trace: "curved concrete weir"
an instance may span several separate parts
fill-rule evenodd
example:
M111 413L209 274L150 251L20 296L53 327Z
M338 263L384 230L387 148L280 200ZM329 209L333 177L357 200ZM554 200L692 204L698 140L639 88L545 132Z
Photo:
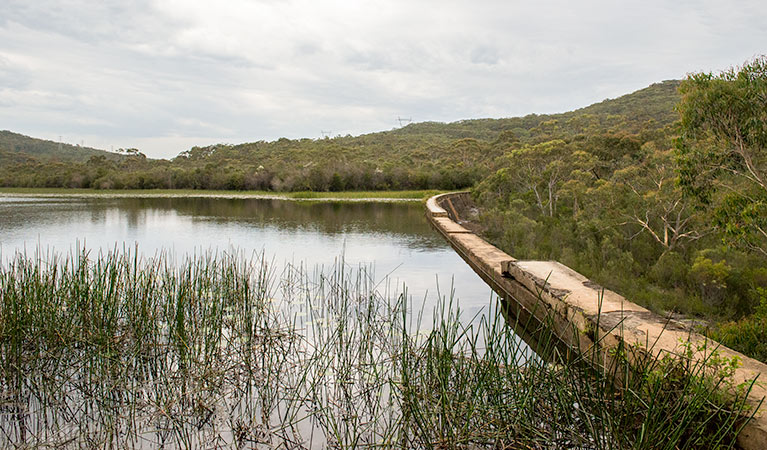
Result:
M743 364L736 369L733 381L737 384L757 379L764 382L767 375L767 365L714 342L676 322L666 319L626 299L615 292L602 288L568 267L554 261L520 261L501 251L458 223L459 218L454 203L463 201L469 192L458 192L434 196L427 201L427 217L431 223L472 268L506 301L507 305L519 317L530 317L553 328L555 334L565 346L583 351L593 349L594 337L598 335L600 358L611 359L609 350L622 343L657 355L668 352L678 354L682 351L681 343L691 341L695 347L704 343L709 352L715 348L723 357L737 356ZM739 447L750 450L767 450L767 406L758 410L754 418L745 426L738 439ZM767 395L767 387L757 382L751 391L748 400L753 407L760 405ZM704 359L704 351L698 351L694 357Z

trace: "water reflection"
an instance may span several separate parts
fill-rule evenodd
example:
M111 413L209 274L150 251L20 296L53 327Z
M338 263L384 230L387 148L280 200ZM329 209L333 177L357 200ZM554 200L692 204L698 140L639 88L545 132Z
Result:
M169 198L24 198L0 197L0 231L3 243L7 245L29 236L29 232L37 231L44 237L59 234L54 228L61 230L72 224L84 225L87 221L94 228L103 227L108 237L120 241L119 228L137 229L162 223L168 234L202 222L211 222L224 227L234 224L261 229L278 229L288 232L313 232L331 236L350 233L399 237L408 245L418 248L440 248L445 246L438 236L431 232L423 216L423 207L416 203L325 203L259 199Z
M30 384L15 389L17 410L0 417L0 447L7 442L79 443L102 435L121 448L124 441L137 448L194 447L240 448L239 442L255 442L267 436L307 443L308 448L327 448L327 436L318 432L322 417L344 417L344 425L377 445L380 432L397 420L399 411L388 381L401 376L395 363L401 335L412 334L416 345L426 339L439 298L455 298L442 304L461 307L463 324L488 313L493 297L490 289L429 226L421 204L349 203L301 203L273 200L190 198L26 198L0 197L0 262L6 263L16 251L52 250L66 254L83 245L95 252L136 245L146 257L161 252L178 262L191 254L228 251L263 253L274 273L275 288L255 295L263 304L253 307L251 295L222 295L246 284L204 276L188 285L197 292L184 298L199 300L188 318L163 318L161 313L183 303L160 286L153 297L164 301L151 316L152 332L146 334L149 343L130 351L113 351L128 340L119 332L105 341L109 351L76 346L60 360L66 364L50 376L46 370L23 370ZM253 311L267 311L266 304L274 308L276 321L253 332ZM525 344L513 342L501 348L515 348L524 360L531 354ZM193 359L188 349L204 349L205 358ZM475 350L482 354L483 335L478 333ZM133 280L116 284L130 288L140 283ZM180 323L196 333L179 332ZM356 286L349 293L337 286ZM129 311L132 301L117 309ZM406 285L408 297L399 296Z
M438 287L443 295L450 295L452 285L467 316L473 316L489 304L492 294L490 289L453 251L438 234L431 229L424 216L423 206L418 203L325 203L254 199L186 198L25 198L0 196L0 251L5 261L17 250L29 252L37 248L68 254L82 244L97 251L137 245L143 254L151 255L163 249L178 257L189 254L236 249L245 253L262 252L278 265L288 263L329 267L342 255L348 266L364 266L375 274L382 286L388 284L393 292L407 284L409 294L417 299L434 296Z

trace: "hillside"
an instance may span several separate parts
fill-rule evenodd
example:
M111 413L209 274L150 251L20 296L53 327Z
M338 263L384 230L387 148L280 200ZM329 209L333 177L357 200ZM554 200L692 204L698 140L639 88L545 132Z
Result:
M118 188L166 188L295 191L299 190L328 191L350 190L453 189L471 186L490 174L497 168L497 160L512 147L561 139L568 141L590 141L601 156L608 157L613 148L625 153L625 136L658 135L677 119L673 106L678 102L677 81L665 81L624 96L565 113L500 119L476 119L447 123L428 122L412 124L399 129L361 135L321 139L284 139L239 144L196 147L182 153L171 161L145 159L138 155L122 156L97 150L64 145L59 153L58 143L30 138L5 131L0 136L0 160L4 162L0 172L0 186L19 186ZM85 164L90 156L105 156L105 160Z
M24 162L32 158L43 161L84 162L94 156L102 156L115 161L121 159L121 155L94 148L78 146L35 138L5 130L0 130L0 162Z
M546 115L530 114L523 117L496 119L474 119L448 123L428 122L413 124L394 131L374 134L372 136L389 133L400 135L440 136L449 139L471 138L492 141L503 131L513 131L520 140L540 138L542 134L552 134L556 133L574 135L596 131L618 133L637 133L648 127L663 127L678 120L678 114L673 110L680 98L677 90L681 80L667 80L614 99L609 99L569 112Z
M221 176L221 168L232 175L228 181L220 180L207 187L237 189L311 190L460 188L471 185L494 170L494 161L514 144L538 143L556 139L572 140L598 136L631 135L662 130L672 124L678 117L673 108L679 99L676 89L680 81L665 81L613 100L607 100L572 112L550 115L529 115L524 117L501 119L477 119L446 123L427 122L412 124L399 129L362 135L320 139L263 141L236 145L219 145L192 148L173 159L174 166L187 169L196 168L198 175L215 167L218 171L209 173L208 178Z

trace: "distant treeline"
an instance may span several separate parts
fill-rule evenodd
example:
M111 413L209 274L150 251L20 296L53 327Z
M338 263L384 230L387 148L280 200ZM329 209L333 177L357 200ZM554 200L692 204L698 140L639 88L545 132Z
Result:
M116 189L201 189L224 190L311 191L439 189L452 189L470 186L489 173L489 167L477 160L488 145L476 141L456 144L441 155L443 159L434 162L423 159L410 164L374 163L360 158L354 151L315 141L290 141L294 148L288 151L311 153L290 161L281 161L270 164L252 163L249 158L235 159L221 156L232 147L195 148L172 161L147 159L141 155L128 156L119 161L108 160L103 156L95 156L84 162L45 162L37 161L6 164L0 171L0 185L8 187L42 187ZM453 162L448 155L463 145L476 147L466 164ZM215 157L208 153L216 149Z

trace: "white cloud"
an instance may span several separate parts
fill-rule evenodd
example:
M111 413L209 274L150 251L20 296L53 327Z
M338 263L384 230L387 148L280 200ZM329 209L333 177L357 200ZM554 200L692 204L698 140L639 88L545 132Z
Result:
M649 2L568 1L403 1L231 0L219 3L180 0L102 1L7 0L0 23L0 127L37 136L84 136L90 143L120 141L120 147L140 147L152 156L171 157L195 144L295 137L317 137L322 130L353 134L392 128L398 115L424 120L448 121L477 117L505 117L524 114L564 111L629 92L663 79L678 78L691 71L724 69L765 51L767 6L757 0L742 1L736 6L713 1Z

